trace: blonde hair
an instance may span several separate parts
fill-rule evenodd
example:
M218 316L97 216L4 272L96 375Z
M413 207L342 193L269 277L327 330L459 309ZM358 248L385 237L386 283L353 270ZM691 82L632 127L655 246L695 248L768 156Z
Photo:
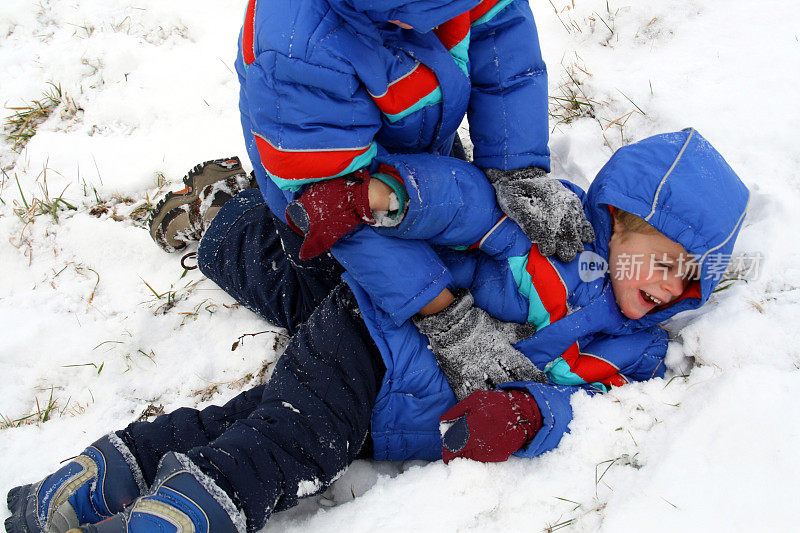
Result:
M662 234L657 229L641 218L618 208L614 208L613 215L616 220L628 231L636 233L647 234Z

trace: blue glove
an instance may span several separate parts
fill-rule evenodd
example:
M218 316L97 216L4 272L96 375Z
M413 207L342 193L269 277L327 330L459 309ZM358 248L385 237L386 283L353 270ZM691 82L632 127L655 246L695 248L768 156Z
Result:
M81 524L96 522L113 515L135 500L145 488L142 476L134 457L117 436L110 434L100 439L60 469L40 482L14 488L8 493L7 502L12 516L6 519L5 526L8 533L31 533L50 532L63 533Z
M163 532L186 533L245 533L245 518L232 501L209 477L204 474L185 456L170 451L162 458L152 489L124 511L100 523L85 525L69 533L140 533Z

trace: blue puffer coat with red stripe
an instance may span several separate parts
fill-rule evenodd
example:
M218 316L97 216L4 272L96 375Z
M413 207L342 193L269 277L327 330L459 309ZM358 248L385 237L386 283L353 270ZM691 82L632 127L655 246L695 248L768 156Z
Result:
M700 272L678 301L633 321L622 315L614 299L607 273L588 277L586 255L566 264L542 256L515 224L506 219L495 225L502 214L495 204L491 188L476 174L474 187L461 186L461 203L469 207L456 216L458 203L425 207L411 202L407 216L397 231L425 227L438 244L457 244L447 237L450 226L461 228L469 243L478 234L480 250L456 251L440 246L435 247L455 280L452 287L469 287L478 305L500 319L537 324L537 334L514 345L542 369L546 368L552 384L520 383L503 385L527 389L536 399L544 418L544 427L518 455L535 456L556 446L572 418L569 397L581 387L593 390L663 376L668 334L657 325L681 311L696 309L707 302L723 274L745 215L750 192L721 156L698 132L690 130L655 136L618 150L596 177L587 194L582 194L585 212L598 235L589 250L592 261L608 260L608 244L613 230L610 208L619 208L644 219L670 239L681 244L699 263ZM442 456L437 418L455 403L455 397L428 346L428 341L409 320L397 326L392 318L376 305L350 274L344 275L357 297L363 317L383 355L388 370L373 413L372 429L376 458L396 460L414 458L437 459ZM438 191L423 190L418 196L452 198L455 192L435 181L429 185ZM479 208L486 205L494 206L494 211Z
M425 156L414 163L419 180L455 181L479 168L512 169L533 166L549 169L547 96L546 73L528 0L249 0L236 65L240 85L240 114L247 147L261 190L271 210L283 219L286 205L306 184L366 168L376 172L380 164L403 165L408 154ZM428 244L381 238L372 227L359 227L334 246L333 253L397 325L406 320L453 282L448 270ZM450 154L456 132L466 113L469 119L475 166L447 165L436 158ZM395 278L386 274L398 270L397 257L403 257L404 291L394 291ZM383 253L367 262L363 258L365 248L379 246ZM415 29L402 29L389 20L411 25Z

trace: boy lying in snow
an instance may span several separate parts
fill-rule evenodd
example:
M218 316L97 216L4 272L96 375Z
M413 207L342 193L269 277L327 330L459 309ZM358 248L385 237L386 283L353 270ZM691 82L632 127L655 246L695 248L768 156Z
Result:
M564 264L542 258L515 227L502 220L479 240L479 250L460 252L437 247L459 287L470 288L473 299L500 319L526 321L538 330L511 348L504 336L516 340L522 325L503 323L470 303L466 294L442 313L418 321L427 338L408 320L399 325L369 298L354 277L340 272L330 258L321 257L308 264L296 262L301 239L276 221L256 189L245 190L224 204L201 240L197 261L203 272L243 304L295 332L268 383L238 395L223 406L197 410L185 408L105 436L41 483L11 489L7 502L14 515L5 522L8 532L65 531L82 523L81 531L256 531L272 513L295 505L298 498L322 492L359 455L392 460L466 457L484 461L503 461L512 454L531 458L556 447L571 419L570 396L579 390L662 376L667 338L654 325L685 309L695 309L707 301L722 275L711 266L713 254L730 254L745 214L749 191L711 145L693 130L656 136L620 149L601 170L584 198L585 212L599 233L591 252L612 263L610 270L588 281L581 280L580 259ZM535 381L502 383L502 375L525 358L547 370ZM627 262L623 257L643 259L640 270L614 280ZM686 278L678 267L691 256L697 275ZM410 206L405 218L429 214L436 207ZM442 220L416 220L418 228L439 228ZM449 338L462 339L461 328L469 329L470 340L449 344ZM478 202L468 212L482 221ZM482 375L471 356L489 367ZM491 187L482 187L493 206L494 202ZM439 419L450 426L441 437ZM482 186L476 181L473 200Z

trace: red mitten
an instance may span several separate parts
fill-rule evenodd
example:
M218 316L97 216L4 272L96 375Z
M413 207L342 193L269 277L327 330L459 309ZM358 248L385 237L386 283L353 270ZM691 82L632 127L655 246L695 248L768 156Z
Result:
M542 417L536 402L530 394L521 390L501 391L491 391L477 390L454 406L439 418L440 422L453 422L443 436L443 459L446 464L457 456L482 462L501 462L506 460L515 452L532 440L542 425Z
M307 260L327 251L341 238L361 223L375 224L369 204L369 185L370 173L363 169L346 176L327 180L314 184L307 188L299 198L288 205L285 212L287 222L293 230L305 236L299 255L301 260Z

